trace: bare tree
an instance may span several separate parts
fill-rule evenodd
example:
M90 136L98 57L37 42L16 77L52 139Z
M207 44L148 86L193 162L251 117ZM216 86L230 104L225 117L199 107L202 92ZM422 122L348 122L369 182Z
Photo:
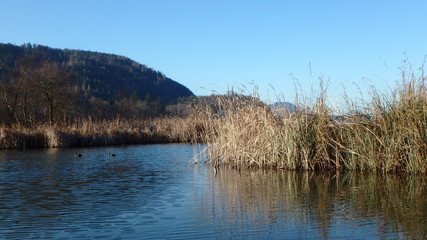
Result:
M18 120L16 113L17 106L20 86L20 84L16 85L18 86L13 86L13 84L9 82L8 83L2 82L0 84L0 101L4 106L5 107L8 119L7 122L9 123L13 121Z
M58 67L56 63L44 62L37 72L37 76L35 80L32 84L34 89L40 92L49 116L49 120L50 124L52 124L59 119L59 115L63 114L65 115L72 110L72 99L71 95L72 83L72 75L66 71Z
M39 66L39 62L36 56L29 54L25 54L18 60L16 64L16 68L9 72L9 79L5 81L0 83L0 101L5 107L10 122L17 122L28 125L31 121L31 114L29 114L29 101L34 97L30 96L33 94L31 87L31 84L34 79L35 75L35 71Z
M18 60L14 81L21 86L17 90L20 98L19 102L21 109L21 122L27 125L31 125L34 119L34 113L36 110L36 103L35 99L37 95L32 87L33 83L37 76L37 69L41 67L41 62L35 54L26 54Z

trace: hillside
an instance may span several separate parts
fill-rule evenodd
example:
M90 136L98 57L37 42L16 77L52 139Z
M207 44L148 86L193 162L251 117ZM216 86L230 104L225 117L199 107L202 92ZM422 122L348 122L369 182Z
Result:
M76 87L83 92L86 99L95 98L106 101L115 101L121 98L130 96L140 99L158 99L163 104L167 104L176 103L179 97L187 97L195 95L189 89L167 77L160 72L138 63L126 57L110 54L87 51L64 49L56 49L44 46L27 44L20 46L9 44L0 44L0 79L7 81L10 75L8 75L15 66L18 59L25 54L33 54L44 58L50 61L58 64L58 66L74 74Z

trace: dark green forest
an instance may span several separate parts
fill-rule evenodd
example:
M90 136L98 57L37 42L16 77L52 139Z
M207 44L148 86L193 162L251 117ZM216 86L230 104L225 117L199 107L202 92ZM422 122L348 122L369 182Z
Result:
M110 54L87 51L63 49L56 49L40 45L28 44L18 46L11 44L0 44L0 123L17 123L27 125L43 122L62 123L78 118L90 117L99 120L118 118L144 118L170 114L180 115L187 114L183 102L194 97L193 93L186 87L170 79L160 72L138 63L126 57Z

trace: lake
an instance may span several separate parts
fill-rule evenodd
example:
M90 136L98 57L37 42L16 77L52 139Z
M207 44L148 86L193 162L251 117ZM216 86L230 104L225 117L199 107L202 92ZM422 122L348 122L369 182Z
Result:
M366 239L427 238L427 182L425 177L407 176L384 176L375 174L305 173L260 170L244 171L223 168L215 172L207 165L189 163L201 147L183 144L171 144L69 149L0 150L0 239L245 239ZM74 157L75 152L82 154L82 157ZM112 152L118 156L112 157L107 154Z

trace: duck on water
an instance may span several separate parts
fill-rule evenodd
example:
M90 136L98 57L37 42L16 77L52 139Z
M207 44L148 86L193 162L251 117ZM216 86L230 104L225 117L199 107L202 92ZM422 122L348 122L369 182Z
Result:
M74 156L77 157L82 157L82 154L78 153L74 153ZM108 156L113 157L115 157L117 155L113 153L108 153Z

